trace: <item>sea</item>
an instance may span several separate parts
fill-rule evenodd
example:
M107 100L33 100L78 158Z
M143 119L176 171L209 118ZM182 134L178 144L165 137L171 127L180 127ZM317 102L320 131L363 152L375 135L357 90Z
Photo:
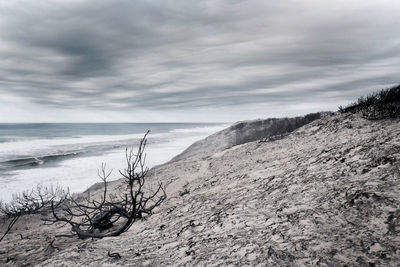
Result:
M6 124L2 123L0 127L0 200L7 202L11 200L13 195L34 188L38 185L45 186L60 186L68 189L72 192L82 192L95 183L100 182L98 171L102 163L106 164L108 170L112 170L109 181L121 178L118 171L124 168L126 164L125 155L126 148L135 148L146 132L150 130L147 140L146 153L146 165L150 168L156 165L165 163L180 153L193 143L228 126L227 124L217 123L60 123Z

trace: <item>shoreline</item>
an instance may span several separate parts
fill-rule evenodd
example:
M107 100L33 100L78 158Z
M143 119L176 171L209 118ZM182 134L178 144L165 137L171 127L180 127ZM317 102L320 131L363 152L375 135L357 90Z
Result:
M396 207L400 202L398 187L400 175L398 164L400 160L400 120L367 121L358 115L336 113L318 119L276 139L264 139L248 142L207 155L201 154L157 166L149 173L148 182L160 181L168 185L166 201L144 220L136 221L128 231L117 237L89 240L54 238L54 234L69 233L71 227L42 226L38 216L30 216L22 221L0 249L0 262L9 259L8 264L35 264L39 266L86 265L90 266L113 265L210 265L214 264L255 265L259 264L282 265L311 265L318 261L331 265L350 265L362 262L391 266L400 260L400 255L388 252L400 246L390 218L400 216ZM118 190L119 182L110 183L110 192ZM121 259L114 259L108 256L108 252L121 254ZM353 240L352 246L348 246L348 240ZM374 143L368 140L381 140ZM384 259L382 253L387 255Z
M102 162L106 163L109 168L114 170L110 180L116 180L120 178L117 170L125 167L125 148L130 145L118 145L119 149L111 147L105 151L101 149L98 151L81 151L81 155L73 151L70 157L65 158L54 161L54 155L51 154L49 161L38 165L13 170L7 173L8 177L4 182L0 182L1 187L0 192L3 201L10 201L13 193L16 193L35 188L37 184L41 184L45 186L61 186L64 188L70 188L72 192L80 193L84 191L98 181L97 172ZM166 163L194 142L201 139L210 134L223 128L227 124L209 125L198 124L189 128L175 128L165 133L155 133L149 137L150 142L155 142L148 145L148 165L151 167ZM134 134L135 139L128 139L129 143L135 145L143 135L142 133ZM112 140L119 140L119 136L105 136L94 138L99 141L104 141L104 138ZM92 145L86 141L75 138L67 141L76 145L78 141L88 146ZM62 140L50 140L52 144L57 145L66 143ZM90 141L95 137L84 137ZM110 147L114 144L106 144ZM36 141L29 142L35 144ZM25 178L30 176L30 180ZM97 142L93 144L98 146ZM10 143L10 146L15 144ZM71 150L69 146L67 149Z

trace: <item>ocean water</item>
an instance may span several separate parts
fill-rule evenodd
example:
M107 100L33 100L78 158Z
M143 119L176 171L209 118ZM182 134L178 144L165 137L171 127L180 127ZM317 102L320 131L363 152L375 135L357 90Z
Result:
M150 130L146 149L147 159L147 166L151 167L166 162L181 152L194 142L226 127L226 124L197 123L112 123L102 124L95 123L89 124L75 123L47 124L0 124L0 200L9 201L14 193L21 192L35 187L39 184L46 186L57 185L68 188L73 192L82 192L95 183L100 181L96 174L102 163L106 163L108 169L113 170L109 180L121 178L117 170L125 168L125 148L136 147L146 131Z

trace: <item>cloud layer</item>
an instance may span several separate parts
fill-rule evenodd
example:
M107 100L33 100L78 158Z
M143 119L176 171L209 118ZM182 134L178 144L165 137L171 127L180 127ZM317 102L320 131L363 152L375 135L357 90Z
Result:
M126 0L12 1L0 0L0 117L0 121L79 121L83 120L150 121L230 121L260 117L294 115L322 109L332 109L365 93L400 82L400 2L396 0L376 1L371 0L347 1L265 1L215 0L209 1L181 0L166 0L130 1Z

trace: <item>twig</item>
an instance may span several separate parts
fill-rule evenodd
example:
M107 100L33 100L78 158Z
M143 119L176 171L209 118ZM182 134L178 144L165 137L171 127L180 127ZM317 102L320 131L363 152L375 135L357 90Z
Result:
M55 239L53 239L50 243L48 247L50 247L54 249L58 249L56 250L60 251L60 248L56 246L54 246Z
M121 255L118 253L111 253L109 250L107 255L112 258L119 259L121 259Z
M18 220L20 216L15 216L17 217L13 217L10 222L8 226L6 231L0 239L0 243L4 238L11 230L14 225Z

